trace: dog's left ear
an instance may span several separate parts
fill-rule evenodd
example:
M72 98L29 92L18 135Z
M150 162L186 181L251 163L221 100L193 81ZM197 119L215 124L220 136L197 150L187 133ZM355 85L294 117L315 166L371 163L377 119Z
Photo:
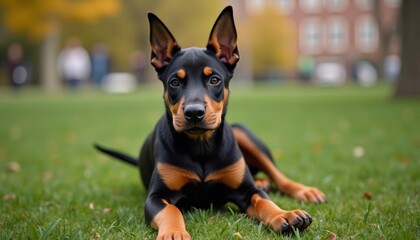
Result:
M221 12L214 25L211 31L208 44L207 45L207 49L215 52L216 56L231 70L235 69L236 64L239 60L239 54L237 46L237 34L235 25L233 17L233 10L231 6L228 6Z

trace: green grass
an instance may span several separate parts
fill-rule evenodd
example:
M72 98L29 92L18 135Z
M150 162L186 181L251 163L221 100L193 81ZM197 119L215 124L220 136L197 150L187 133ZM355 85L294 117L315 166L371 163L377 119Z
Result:
M327 204L317 205L302 203L276 193L270 194L274 201L284 209L303 208L313 216L314 222L308 230L292 237L298 239L326 239L331 233L342 239L420 239L420 102L408 100L391 100L391 87L362 88L351 86L336 88L320 88L304 86L271 85L250 89L232 86L227 121L245 123L269 145L282 171L295 180L318 187L326 193L329 200ZM154 239L157 233L145 223L143 211L146 192L140 183L138 170L97 153L91 146L94 141L136 155L141 144L163 111L162 90L158 87L148 87L126 95L109 95L97 92L47 94L34 90L15 93L0 89L0 239ZM258 222L238 213L234 206L229 205L224 210L194 210L184 214L188 230L195 239L240 239L239 234L245 239L278 239L278 235ZM364 156L358 157L353 154L356 147L364 149ZM11 170L10 163L19 163L20 170ZM365 195L372 195L370 201Z

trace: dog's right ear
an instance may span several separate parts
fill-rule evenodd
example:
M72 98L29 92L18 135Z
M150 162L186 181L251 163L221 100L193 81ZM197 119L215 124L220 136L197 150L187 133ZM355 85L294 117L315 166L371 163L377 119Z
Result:
M169 30L157 16L150 12L149 11L148 16L150 27L150 42L152 51L151 52L151 63L154 67L157 72L161 72L173 57L175 53L181 50L175 39Z

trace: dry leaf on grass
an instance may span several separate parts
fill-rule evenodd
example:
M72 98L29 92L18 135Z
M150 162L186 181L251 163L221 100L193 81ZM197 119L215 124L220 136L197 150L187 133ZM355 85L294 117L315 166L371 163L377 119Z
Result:
M241 236L240 232L235 232L237 233L234 233L233 237L234 235L234 237L239 239L243 239L242 234Z
M364 192L363 195L364 198L370 200L373 198L373 194L370 192Z
M16 162L10 162L7 166L7 171L14 173L19 173L21 170L20 164Z
M13 193L8 193L3 195L3 200L5 201L14 200L16 199L16 195Z
M359 158L363 157L365 152L365 151L363 147L358 146L353 149L353 153L354 157Z
M331 232L330 232L327 237L328 240L336 240L337 239L337 235L335 233Z

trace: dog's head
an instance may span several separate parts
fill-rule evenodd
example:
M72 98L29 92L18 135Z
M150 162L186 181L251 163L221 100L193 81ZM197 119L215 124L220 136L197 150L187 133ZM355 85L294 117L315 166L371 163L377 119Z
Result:
M239 54L236 42L237 38L236 29L234 24L232 7L228 6L221 12L212 29L206 48L193 48L181 49L173 36L161 20L152 13L148 14L150 26L151 62L164 86L164 98L167 111L172 120L173 127L178 132L184 133L195 140L207 140L223 121L227 105L229 92L228 88L235 66L239 59Z

